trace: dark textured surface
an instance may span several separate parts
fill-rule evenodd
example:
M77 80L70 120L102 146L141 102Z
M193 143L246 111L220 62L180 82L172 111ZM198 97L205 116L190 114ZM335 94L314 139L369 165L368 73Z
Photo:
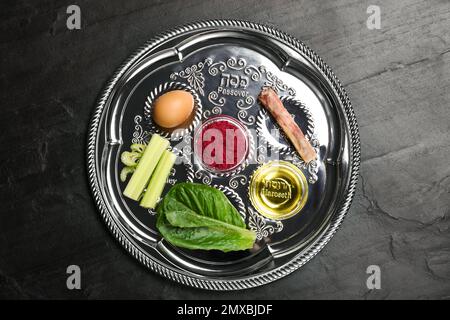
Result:
M66 9L70 1L2 1L0 39L1 128L0 191L0 298L235 298L240 299L275 298L351 298L364 299L427 298L450 299L450 32L450 2L445 0L360 1L356 0L322 1L136 1L76 1L82 12L82 30L69 31L66 27ZM237 18L272 24L306 42L331 65L349 92L359 121L362 146L362 170L357 194L342 228L320 254L294 274L272 284L243 292L221 293L202 291L180 286L150 272L141 266L120 247L99 218L88 188L85 165L85 146L88 121L100 91L113 72L127 56L152 36L170 27L195 20L209 18ZM66 266L78 264L82 271L82 289L71 291L66 288ZM379 265L382 273L381 290L369 291L366 286L366 267L372 264ZM366 29L367 7L370 3L381 6L381 30Z

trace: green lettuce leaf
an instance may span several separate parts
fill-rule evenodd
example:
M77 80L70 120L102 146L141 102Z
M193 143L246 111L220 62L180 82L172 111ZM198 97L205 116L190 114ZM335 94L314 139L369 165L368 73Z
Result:
M173 186L157 208L158 216L157 227L166 240L177 246L192 249L197 249L210 250L214 249L226 252L252 248L256 237L255 233L247 229L244 221L235 208L221 191L205 185L192 183L180 183Z

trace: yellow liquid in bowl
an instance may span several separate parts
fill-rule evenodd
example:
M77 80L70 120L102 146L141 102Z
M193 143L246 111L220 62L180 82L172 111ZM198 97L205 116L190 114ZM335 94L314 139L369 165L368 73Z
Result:
M272 161L263 165L256 170L251 178L249 190L249 197L252 204L259 213L271 219L280 220L290 218L299 212L305 205L308 195L308 185L305 177L302 171L294 165L286 161Z

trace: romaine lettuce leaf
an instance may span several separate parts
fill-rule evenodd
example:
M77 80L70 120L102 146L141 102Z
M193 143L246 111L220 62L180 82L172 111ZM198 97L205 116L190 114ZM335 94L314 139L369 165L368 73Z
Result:
M158 216L157 227L166 240L177 246L192 249L201 249L208 250L217 249L225 252L248 249L253 247L256 236L254 232L247 229L244 221L236 209L229 201L227 197L219 190L205 185L192 183L180 183L173 186L157 208Z

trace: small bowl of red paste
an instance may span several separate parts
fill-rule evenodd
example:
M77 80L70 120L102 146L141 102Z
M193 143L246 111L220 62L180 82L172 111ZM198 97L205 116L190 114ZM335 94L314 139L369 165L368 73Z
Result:
M236 119L232 117L224 115L218 115L210 118L204 122L197 129L194 136L195 152L196 159L208 170L217 173L225 173L233 170L240 166L246 159L248 155L249 145L249 139L245 126Z

